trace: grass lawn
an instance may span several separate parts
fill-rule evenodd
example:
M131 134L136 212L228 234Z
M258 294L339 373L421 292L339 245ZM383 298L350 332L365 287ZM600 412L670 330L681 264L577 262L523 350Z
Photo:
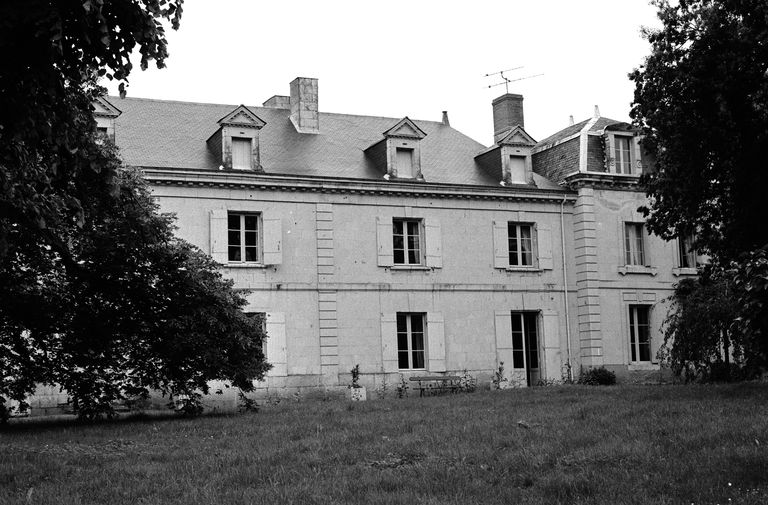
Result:
M309 401L285 403L250 414L189 419L143 419L85 425L72 424L14 425L0 432L0 503L196 504L201 503L244 504L414 503L454 504L768 504L768 383L720 386L554 387L359 403Z

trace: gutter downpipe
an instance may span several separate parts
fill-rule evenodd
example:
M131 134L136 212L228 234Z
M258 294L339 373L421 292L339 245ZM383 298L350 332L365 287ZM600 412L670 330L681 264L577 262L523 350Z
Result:
M563 273L563 291L565 312L566 324L567 352L567 363L566 361L568 380L570 381L574 380L573 379L571 360L571 338L570 329L569 306L567 280L567 263L566 256L564 224L564 206L568 195L564 195L561 205L560 214L561 242L561 246Z

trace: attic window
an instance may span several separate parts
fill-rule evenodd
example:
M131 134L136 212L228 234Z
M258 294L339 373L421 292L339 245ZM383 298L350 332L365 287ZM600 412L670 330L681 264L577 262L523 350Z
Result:
M632 174L631 143L632 138L624 136L616 136L614 141L615 147L614 153L615 159L616 173L625 174Z
M527 179L526 168L526 157L522 156L510 155L509 160L509 177L511 181L517 183L526 183Z
M396 148L396 169L397 177L406 178L414 178L414 173L413 159L414 157L414 149L410 148Z
M252 167L252 141L250 138L238 137L232 137L232 168L238 170L250 170Z

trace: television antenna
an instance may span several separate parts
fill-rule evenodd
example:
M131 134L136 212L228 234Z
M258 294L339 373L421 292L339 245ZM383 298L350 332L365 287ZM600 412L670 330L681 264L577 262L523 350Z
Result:
M499 75L503 81L495 84L488 85L488 88L494 87L496 86L505 85L505 89L506 93L510 93L508 87L509 83L528 79L544 75L543 73L535 74L512 79L505 76L504 73L525 68L522 66L512 68L493 73L485 74L485 77L489 77Z

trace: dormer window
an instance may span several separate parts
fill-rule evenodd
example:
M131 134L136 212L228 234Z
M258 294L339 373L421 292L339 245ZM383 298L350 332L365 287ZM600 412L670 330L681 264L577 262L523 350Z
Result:
M236 170L248 170L252 169L252 138L236 137L232 137L231 143L232 149L232 168Z
M264 172L260 162L259 137L259 131L266 123L242 104L218 121L219 128L207 141L208 146L219 164L226 169L237 170L248 170Z
M390 180L394 179L415 180L423 181L424 179L421 168L420 142L427 134L406 116L388 130L383 133L384 138L366 149L366 154L382 172L386 173L385 178Z
M122 113L104 97L98 97L92 104L93 110L93 114L96 124L97 140L104 139L109 139L114 141L115 133L115 119Z
M604 134L605 148L605 159L606 163L605 170L609 173L624 175L640 175L643 171L643 166L641 161L640 137L629 131L629 125L618 124L612 127L616 129L611 130L611 126L607 127Z
M402 178L414 178L414 149L410 148L400 148L399 146L396 150L396 167L397 177Z
M479 166L485 170L488 174L499 181L501 185L514 184L534 184L532 167L531 152L537 142L519 125L511 129L493 146L483 151L475 157Z

